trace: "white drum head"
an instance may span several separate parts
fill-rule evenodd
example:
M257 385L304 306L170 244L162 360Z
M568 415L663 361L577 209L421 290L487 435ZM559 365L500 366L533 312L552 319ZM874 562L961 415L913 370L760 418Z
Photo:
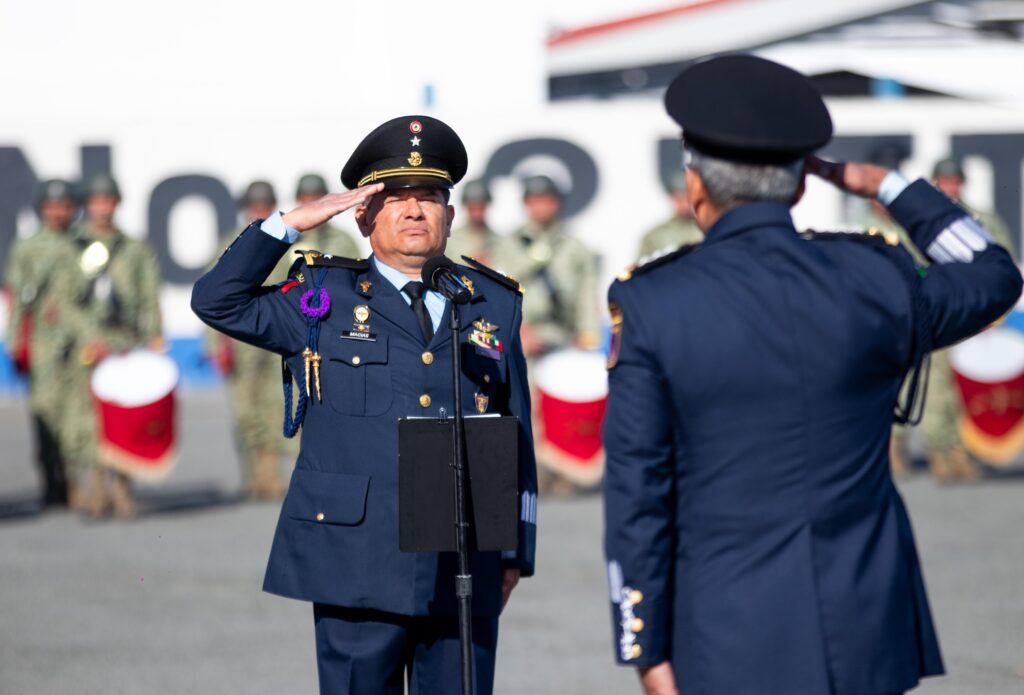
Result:
M1016 330L1004 327L994 327L953 347L950 352L950 363L955 371L967 378L980 383L1005 383L1024 373L1024 335Z
M164 354L142 349L138 349L125 354L113 355L104 359L94 371L91 380L92 392L102 401L125 407L135 407L156 402L173 391L177 384L179 375L175 362Z
M536 382L539 389L546 395L565 402L581 403L599 401L608 395L608 384L606 359L600 352L567 349L552 353L539 360L536 369Z

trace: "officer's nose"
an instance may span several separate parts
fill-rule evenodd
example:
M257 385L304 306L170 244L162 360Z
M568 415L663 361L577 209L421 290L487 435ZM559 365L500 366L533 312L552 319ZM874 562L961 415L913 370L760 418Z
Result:
M407 219L420 220L424 218L424 214L422 206L417 198L411 196L404 201L403 216Z

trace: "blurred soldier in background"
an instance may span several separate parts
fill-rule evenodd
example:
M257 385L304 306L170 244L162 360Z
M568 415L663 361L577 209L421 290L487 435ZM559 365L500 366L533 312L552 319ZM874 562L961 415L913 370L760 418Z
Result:
M533 401L540 491L563 495L572 492L575 486L556 456L545 447L544 416L539 410L542 398L537 397L536 367L538 359L554 351L572 347L595 349L599 343L599 321L597 287L598 263L594 254L579 240L569 233L560 219L562 194L550 177L533 175L524 181L524 203L528 222L511 234L497 237L493 262L496 267L519 281L523 291L523 318L521 332L524 353L528 360L531 385L535 393Z
M85 187L85 221L73 232L78 254L76 266L79 273L70 330L73 340L67 373L70 396L62 427L69 459L90 472L90 489L83 509L88 515L98 517L113 513L121 517L134 516L135 506L128 475L110 467L117 462L105 460L97 450L97 420L90 388L91 369L106 355L125 352L142 345L158 351L162 346L159 295L160 277L157 259L147 242L127 236L114 223L114 216L121 199L118 183L108 174L98 174L88 180Z
M948 348L932 352L929 373L928 395L924 408L920 429L927 451L930 472L940 481L969 481L977 478L980 472L967 453L960 438L959 423L962 405L950 363ZM961 198L966 178L960 162L953 158L945 158L936 163L932 175L932 183L950 198L974 216L991 234L994 240L1013 255L1015 251L1005 223L994 213L981 212L965 204ZM905 475L908 471L905 430L898 426L894 428L891 457L894 475ZM919 260L923 254L910 240L902 229L896 226L905 244Z
M949 197L973 215L991 234L998 243L1013 254L1016 250L1017 244L1012 241L1005 222L994 212L982 211L966 204L962 199L963 187L966 182L966 177L961 164L957 159L949 157L938 161L933 170L932 178L933 184Z
M446 256L460 264L463 255L473 258L485 264L490 264L497 238L496 233L489 227L486 219L487 211L492 199L486 182L482 180L473 180L463 184L461 202L468 219L467 223L452 231L446 247Z
M537 358L555 349L576 345L585 349L597 348L599 341L599 315L597 293L598 264L595 255L579 240L569 234L560 218L562 193L548 176L531 176L524 181L524 203L528 222L510 235L498 237L493 261L496 267L519 281L524 290L524 315L522 333L524 350L527 358Z
M75 264L75 254L69 231L78 209L76 194L68 181L54 179L42 183L37 196L37 207L42 223L38 231L26 238L16 240L10 253L6 277L11 309L7 331L9 346L17 369L29 377L29 401L36 437L36 457L42 473L44 486L43 506L78 506L80 502L75 470L67 466L61 446L60 431L62 413L66 408L66 366L70 356L70 338L62 315L66 312Z
M283 411L281 396L281 359L272 353L232 339L211 330L207 334L208 351L227 383L234 424L235 443L242 463L245 493L248 497L256 499L278 499L284 491L280 468L285 440L282 433ZM277 200L273 187L265 181L253 181L239 198L244 220L243 229L255 219L266 219L276 212ZM292 259L283 262L268 282L275 281L277 274L283 278ZM220 246L224 248L237 237L241 228L230 233Z
M682 171L673 173L669 183L669 193L674 212L670 218L646 232L641 240L637 259L642 259L657 253L665 253L673 251L681 246L699 243L703 240L703 235L696 223L688 201L685 176Z

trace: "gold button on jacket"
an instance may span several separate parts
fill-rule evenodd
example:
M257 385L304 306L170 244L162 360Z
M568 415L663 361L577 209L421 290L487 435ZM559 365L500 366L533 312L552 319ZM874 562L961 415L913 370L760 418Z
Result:
M431 402L431 398L428 394L424 394L420 396L419 401L420 405L425 408L430 406Z
M433 363L434 359L432 352L427 351L422 353L421 357L423 364L427 365L431 365Z

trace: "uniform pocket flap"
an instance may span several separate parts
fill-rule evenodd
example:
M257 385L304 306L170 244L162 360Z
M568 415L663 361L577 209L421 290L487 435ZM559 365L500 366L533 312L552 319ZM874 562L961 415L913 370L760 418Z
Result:
M356 525L362 521L365 514L366 500L370 476L364 475L329 473L297 468L293 473L291 484L284 505L284 513L295 519L333 525Z
M374 340L342 339L332 346L326 357L330 360L340 361L355 367L371 364L386 364L388 360L388 336L380 335Z

